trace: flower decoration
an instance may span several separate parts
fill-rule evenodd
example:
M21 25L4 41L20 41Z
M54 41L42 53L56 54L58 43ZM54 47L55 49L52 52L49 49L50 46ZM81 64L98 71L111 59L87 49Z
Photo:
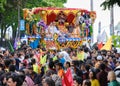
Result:
M40 20L37 24L38 27L42 26L44 29L47 29L48 27L43 20Z

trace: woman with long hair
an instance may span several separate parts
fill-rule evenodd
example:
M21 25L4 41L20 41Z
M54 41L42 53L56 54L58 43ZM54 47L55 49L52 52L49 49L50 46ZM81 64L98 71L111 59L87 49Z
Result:
M96 73L94 71L90 71L89 73L89 77L91 82L91 86L100 86L99 82L96 78Z

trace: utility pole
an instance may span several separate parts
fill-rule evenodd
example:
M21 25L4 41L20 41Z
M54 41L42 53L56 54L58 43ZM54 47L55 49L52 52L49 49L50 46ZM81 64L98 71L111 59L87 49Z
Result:
M110 35L114 35L114 8L115 7L111 6L110 11Z
M90 0L90 10L93 11L93 0Z
M90 11L93 11L94 9L93 9L93 0L90 0ZM94 38L93 35L91 36L91 43L93 43L94 42ZM93 29L93 24L92 24L92 29ZM95 31L93 30L93 31ZM93 32L94 33L94 32Z

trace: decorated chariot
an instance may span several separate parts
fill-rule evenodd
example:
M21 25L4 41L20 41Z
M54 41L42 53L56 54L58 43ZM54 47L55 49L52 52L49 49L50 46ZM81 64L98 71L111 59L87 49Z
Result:
M75 48L76 48L81 45L85 41L90 41L93 33L93 29L92 27L94 22L96 18L96 14L93 10L92 12L82 9L72 8L48 8L50 7L45 8L37 7L39 8L27 9L23 9L23 15L25 22L26 30L27 36L28 34L29 43L35 42L34 41L38 38L35 38L39 36L40 40L39 43L43 44L48 49L54 49L52 48L59 49L68 47Z

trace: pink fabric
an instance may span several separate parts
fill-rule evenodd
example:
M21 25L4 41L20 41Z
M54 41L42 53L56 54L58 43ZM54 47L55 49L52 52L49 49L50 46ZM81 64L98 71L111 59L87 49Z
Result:
M34 82L33 81L30 77L26 76L25 81L27 82L27 86L34 86Z

